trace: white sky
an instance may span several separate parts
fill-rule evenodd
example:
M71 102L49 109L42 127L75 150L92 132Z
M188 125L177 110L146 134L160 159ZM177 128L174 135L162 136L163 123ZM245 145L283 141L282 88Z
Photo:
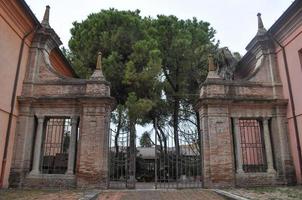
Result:
M228 46L231 51L237 51L244 55L246 46L256 33L257 29L257 19L256 14L261 11L264 24L267 30L289 6L294 0L184 0L154 0L150 1L144 0L26 0L26 1L39 20L42 19L46 5L51 5L50 16L50 24L59 35L65 47L68 47L68 41L70 37L70 31L73 21L83 21L90 13L99 11L102 9L115 8L119 10L131 10L140 9L142 15L155 17L157 14L174 15L182 19L186 19L196 17L200 20L208 21L217 32L216 39L220 40L222 46Z

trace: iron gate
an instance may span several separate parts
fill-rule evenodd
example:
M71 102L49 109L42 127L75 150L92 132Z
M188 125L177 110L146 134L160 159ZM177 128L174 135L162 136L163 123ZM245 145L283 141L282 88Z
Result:
M42 147L43 149L41 159L41 163L40 167L43 174L63 174L66 172L68 163L68 150L70 141L71 127L71 119L68 117L47 117L45 124L45 132L43 138L43 143Z
M108 187L111 188L126 188L127 186L128 170L128 163L129 161L128 156L129 142L129 137L127 133L118 133L113 130L110 131L109 152L109 180Z
M175 144L174 135L172 134L165 135L164 137L157 134L155 136L155 149L156 153L155 166L155 188L197 188L202 187L202 176L201 157L199 141L196 136L196 133L192 132L180 132L178 139L178 149Z
M262 129L260 121L256 119L240 119L239 121L240 139L241 150L242 154L243 168L244 172L248 173L251 172L265 172L267 169L266 158L265 153L264 138Z
M153 148L154 154L154 159L142 160L137 155L137 150L134 142L130 146L130 134L126 132L117 133L111 129L109 144L109 175L108 188L119 189L134 189L136 186L136 182L143 179L147 182L154 181L154 184L150 184L152 188L197 188L202 187L202 181L200 143L196 138L196 133L190 132L187 133L183 132L180 133L178 139L179 147L177 152L177 148L175 145L173 134L162 136L155 134L155 144ZM153 177L149 175L153 172Z
M112 130L110 131L109 144L109 175L108 188L119 189L131 188L135 188L135 179L134 179L130 169L133 164L130 162L136 162L131 159L132 155L131 156L130 140L130 136L128 132L123 132L117 133L116 131Z

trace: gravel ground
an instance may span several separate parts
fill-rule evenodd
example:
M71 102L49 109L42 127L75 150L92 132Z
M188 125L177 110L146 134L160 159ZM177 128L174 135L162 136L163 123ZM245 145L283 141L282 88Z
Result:
M214 191L199 189L194 190L192 189L186 189L182 190L158 190L136 191L119 191L101 192L98 200L224 200L226 199L222 197L213 192Z
M85 193L86 192L74 190L60 190L62 191L56 190L41 190L35 189L37 190L27 189L29 190L23 189L9 189L5 190L0 190L0 200L76 200L82 197Z
M209 190L205 190L199 189L200 190L189 189L184 190L155 190L133 191L123 191L119 190L113 191L100 191L100 196L99 194L98 200L162 200L192 200L190 199L199 200L224 200L226 199L218 195L214 192ZM77 200L85 195L89 191L69 190L33 190L10 189L6 190L0 190L0 200Z
M292 186L288 187L284 186L285 187L264 187L237 189L238 188L232 189L225 190L227 191L252 200L302 200L302 186Z
M168 200L184 200L188 199L201 200L224 200L224 198L209 190L193 190L188 189L184 190L158 190L136 191L104 191L100 193L98 200L161 200L159 199ZM70 200L77 200L89 192L88 191L72 190L53 190L11 189L5 190L0 190L0 200ZM302 200L302 186L294 186L290 187L268 187L246 188L237 188L225 190L231 193L253 200Z

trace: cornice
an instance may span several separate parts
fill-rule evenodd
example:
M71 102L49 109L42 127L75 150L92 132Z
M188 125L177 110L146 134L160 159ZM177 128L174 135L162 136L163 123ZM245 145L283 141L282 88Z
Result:
M194 107L197 111L201 106L208 105L225 105L230 106L234 105L238 106L243 105L250 105L254 106L261 105L282 106L286 107L288 104L288 100L286 99L280 99L264 98L246 97L242 96L239 96L235 97L213 97L199 98L196 103Z
M24 8L20 5L19 1L9 0L0 0L0 7L3 9L4 13L0 15L4 18L5 18L7 22L14 30L19 36L21 38L27 33L31 31L38 25L30 16Z
M229 80L206 80L205 82L201 84L201 87L211 85L221 85L225 86L242 87L271 87L282 86L282 84L281 83L277 83L273 85L269 82L270 83L260 82L251 82L243 80L235 80L237 81Z
M44 107L46 107L52 104L63 104L67 105L72 106L76 104L81 105L103 105L110 106L112 110L115 109L116 105L116 99L110 96L97 96L99 97L94 96L80 95L78 96L58 96L60 97L53 96L45 97L47 96L39 97L29 97L21 96L17 97L17 99L20 104L37 105Z
M279 41L282 42L290 35L300 27L302 26L302 1L300 0L296 0L278 19L271 27L268 31L269 32Z

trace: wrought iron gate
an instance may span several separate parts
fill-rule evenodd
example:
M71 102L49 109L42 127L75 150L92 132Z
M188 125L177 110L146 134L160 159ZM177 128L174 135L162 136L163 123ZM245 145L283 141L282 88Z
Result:
M155 188L197 188L202 187L202 176L201 157L199 141L195 138L196 134L192 132L184 133L186 132L180 132L178 139L178 149L175 143L174 136L173 134L163 136L155 135L155 149L156 153L155 166Z
M129 142L129 137L127 133L118 133L113 130L110 130L109 152L109 178L108 187L111 188L126 188L127 186L128 170L128 160L129 162L128 156Z
M109 175L108 188L125 189L135 189L137 181L143 181L148 182L149 186L151 181L155 183L150 185L154 188L197 188L202 187L202 174L200 146L195 133L191 132L180 132L178 139L179 147L176 147L173 134L162 136L155 134L155 143L154 147L155 155L154 159L141 160L141 158L137 158L137 150L135 144L130 142L130 134L126 132L117 133L111 129L109 144ZM150 173L153 173L153 178Z
M130 188L128 189L135 188L135 180L132 174L130 169L131 165L134 166L129 162L135 162L135 160L131 159L130 136L131 135L127 132L122 132L118 133L113 130L110 130L109 145L109 175L108 188L121 189Z

